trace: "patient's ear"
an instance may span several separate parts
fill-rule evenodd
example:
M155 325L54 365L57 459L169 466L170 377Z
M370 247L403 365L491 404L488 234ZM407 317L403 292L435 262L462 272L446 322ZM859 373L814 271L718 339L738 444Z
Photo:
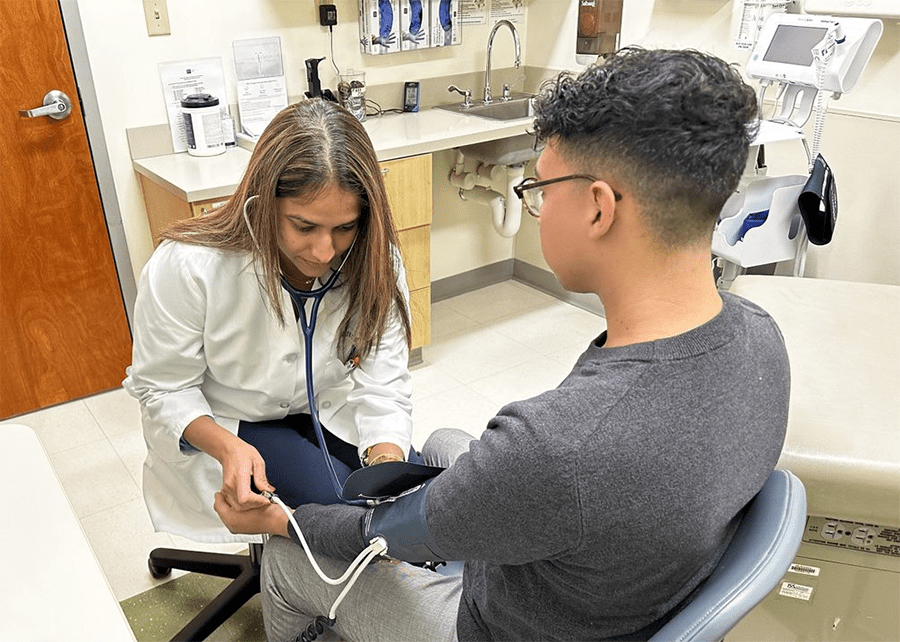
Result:
M599 239L607 234L615 222L617 214L617 203L613 189L604 181L598 181L593 182L591 187L596 213L591 225L590 234L591 238Z

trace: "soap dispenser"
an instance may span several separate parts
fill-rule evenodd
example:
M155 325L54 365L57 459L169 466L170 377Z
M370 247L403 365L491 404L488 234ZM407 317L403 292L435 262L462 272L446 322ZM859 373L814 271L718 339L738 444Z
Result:
M580 0L578 7L578 22L576 40L576 60L579 64L588 65L596 61L598 57L612 53L617 49L621 28L623 4L623 0Z

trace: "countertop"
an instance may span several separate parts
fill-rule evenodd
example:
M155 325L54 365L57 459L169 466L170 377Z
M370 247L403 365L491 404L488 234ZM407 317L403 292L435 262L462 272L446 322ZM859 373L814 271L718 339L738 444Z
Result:
M507 121L498 121L432 108L415 113L394 113L376 117L369 117L363 124L371 139L379 160L383 161L449 149L459 146L512 137L525 133L531 129L533 117ZM133 160L135 171L158 184L183 200L190 202L227 197L235 191L252 153L241 146L229 148L224 154L208 157L195 157L183 152Z
M416 113L394 113L368 118L363 124L370 137L379 160L384 161L516 136L531 131L533 117L507 121L492 120L434 108L428 108ZM208 157L194 157L184 152L132 160L135 171L158 184L181 199L190 202L229 197L234 192L249 162L252 146L244 136L241 142L247 145L229 148L224 154ZM802 131L794 127L763 121L754 145L803 139Z

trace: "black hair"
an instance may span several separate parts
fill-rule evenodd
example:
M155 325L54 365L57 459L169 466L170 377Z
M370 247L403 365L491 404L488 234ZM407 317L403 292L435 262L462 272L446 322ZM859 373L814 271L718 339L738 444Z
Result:
M576 77L566 71L544 86L535 102L535 132L539 143L553 141L560 154L580 171L597 173L606 178L615 179L637 199L649 227L662 244L675 247L709 237L721 208L738 185L747 160L749 146L758 126L758 108L754 90L744 82L737 70L719 58L691 50L649 50L631 46L614 53L604 62L589 68Z

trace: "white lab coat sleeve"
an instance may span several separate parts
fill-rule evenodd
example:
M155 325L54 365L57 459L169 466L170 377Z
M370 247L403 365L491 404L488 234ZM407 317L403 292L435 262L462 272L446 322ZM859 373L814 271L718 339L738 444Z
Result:
M404 453L408 453L412 438L412 382L408 367L409 359L409 348L404 327L396 308L391 315L386 330L377 346L351 373L353 388L347 396L347 403L355 407L360 456L368 448L378 443L389 442L398 445ZM398 252L394 252L398 278L397 282L409 315L409 294L403 265Z
M185 255L173 243L164 243L153 255L143 271L134 310L134 334L132 364L124 384L129 393L139 399L142 411L145 435L159 456L168 461L175 461L195 451L180 449L180 440L187 425L199 416L213 415L209 404L200 389L206 369L203 334L206 311L206 283L186 264Z

